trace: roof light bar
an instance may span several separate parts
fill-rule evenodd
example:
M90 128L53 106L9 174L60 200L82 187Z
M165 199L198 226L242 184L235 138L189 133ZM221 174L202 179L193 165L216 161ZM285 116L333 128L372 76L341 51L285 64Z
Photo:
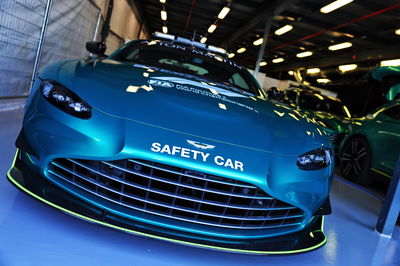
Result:
M237 53L242 53L246 51L246 48L242 47L243 48L239 48L237 51Z
M168 20L167 19L167 12L164 10L162 10L161 13L161 19L164 21Z
M228 13L230 12L230 8L228 7L224 7L224 9L223 7L218 15L218 19L222 19L221 20L225 18Z
M282 35L292 30L293 28L294 27L290 25L286 25L282 27L275 31L275 34L278 35Z
M264 40L263 38L260 38L256 40L253 42L253 45L257 46L262 44Z
M158 38L171 40L175 40L175 36L170 34L166 34L158 32L155 32L153 35Z
M284 61L284 59L282 58L276 58L271 61L274 63L279 63Z
M227 53L225 49L211 45L208 45L208 49L212 52L218 53L221 54L225 54Z
M341 72L344 72L354 70L358 67L357 64L350 64L346 65L341 65L338 67Z
M339 8L352 2L354 1L352 0L337 0L325 6L320 9L320 12L326 14L331 12Z
M217 25L215 24L211 24L208 29L209 34L210 33L213 33L217 27Z
M380 62L380 66L400 66L400 59L394 59L392 60L388 60L382 61Z
M307 57L313 55L313 52L309 51L305 51L307 52L302 52L295 55L299 58Z
M328 49L332 51L348 48L352 46L352 43L348 42L343 42L345 43L342 43L334 45L328 47Z
M318 68L311 68L306 70L307 74L315 74L320 72L320 69Z

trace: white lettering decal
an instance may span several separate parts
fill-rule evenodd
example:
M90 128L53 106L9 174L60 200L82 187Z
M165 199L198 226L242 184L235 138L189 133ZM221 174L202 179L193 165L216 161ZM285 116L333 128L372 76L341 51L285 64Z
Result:
M161 148L161 144L159 143L152 143L152 148L150 149L154 152L160 152Z
M239 170L243 172L243 163L239 161L235 161L235 170Z
M176 153L180 153L181 147L173 146L172 149L172 155L175 155Z
M217 156L214 158L214 162L218 165L223 165L224 163L224 158L221 156Z
M161 153L166 153L171 154L170 148L169 145L165 144L167 145L163 145L165 146L161 149Z
M182 148L181 152L181 156L185 158L190 158L190 149L186 148Z
M200 153L203 158L203 162L205 162L210 154L208 153L204 154L206 153L201 152Z

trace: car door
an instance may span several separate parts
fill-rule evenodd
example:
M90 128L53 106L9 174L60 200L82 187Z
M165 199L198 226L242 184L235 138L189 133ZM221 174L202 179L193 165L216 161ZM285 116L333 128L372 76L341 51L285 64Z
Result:
M376 167L380 170L391 175L393 172L395 165L400 154L400 104L397 104L386 109L381 112L376 116L374 125L371 129L370 141L373 148L373 163L372 167Z

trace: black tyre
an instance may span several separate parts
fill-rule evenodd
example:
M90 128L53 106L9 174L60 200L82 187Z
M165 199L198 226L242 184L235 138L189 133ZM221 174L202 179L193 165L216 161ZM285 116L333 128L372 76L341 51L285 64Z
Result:
M372 175L370 174L371 154L369 144L364 138L360 137L353 137L345 143L345 144L340 155L340 166L342 177L349 180L359 184L367 185L372 184L374 180Z

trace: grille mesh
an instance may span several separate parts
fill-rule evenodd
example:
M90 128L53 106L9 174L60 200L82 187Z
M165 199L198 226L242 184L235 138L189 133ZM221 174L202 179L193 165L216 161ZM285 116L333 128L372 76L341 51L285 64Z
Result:
M262 229L288 227L300 225L304 218L303 211L293 206L273 198L257 187L246 183L190 170L170 166L152 162L131 159L112 161L99 161L71 159L56 159L50 163L48 172L56 179L61 179L97 196L122 206L152 214L188 222L212 226L235 229Z

